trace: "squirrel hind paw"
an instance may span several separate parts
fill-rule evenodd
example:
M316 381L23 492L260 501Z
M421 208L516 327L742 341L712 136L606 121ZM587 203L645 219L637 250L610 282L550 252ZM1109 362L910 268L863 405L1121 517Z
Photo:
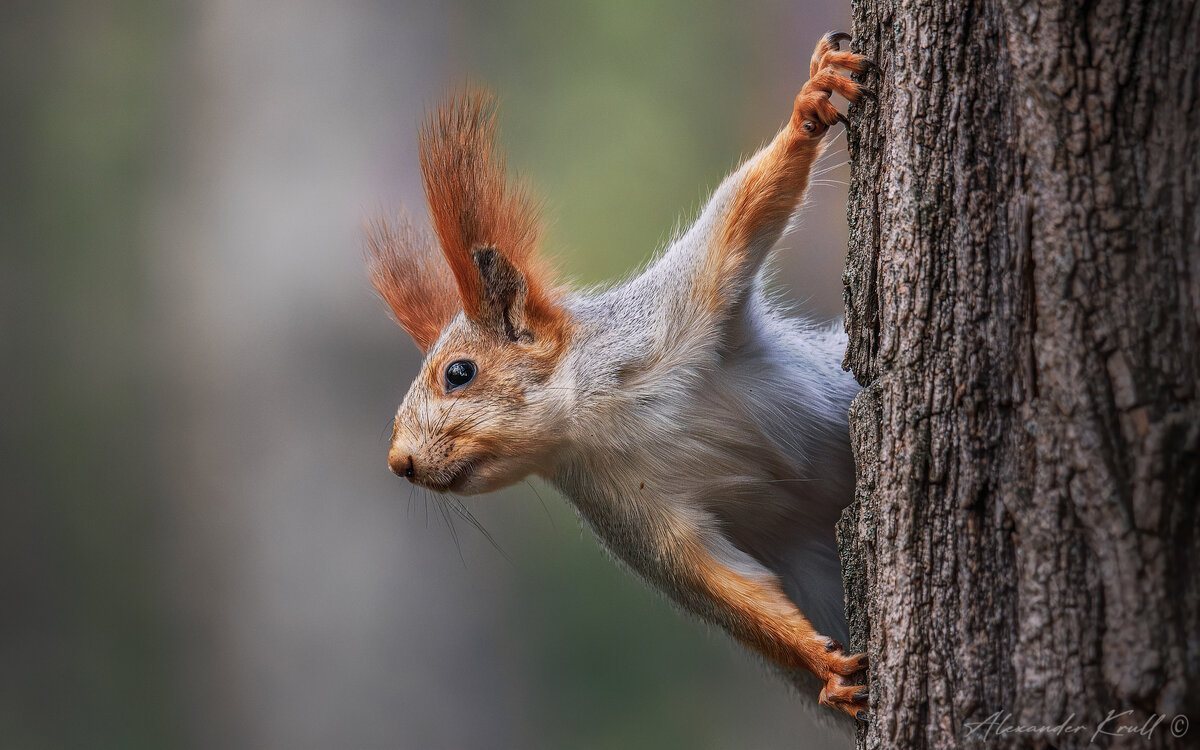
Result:
M868 715L868 707L869 691L867 686L850 682L844 675L832 674L828 679L819 696L819 704L842 712L852 717L865 720L859 717Z
M862 720L860 715L867 716L868 686L858 683L854 678L868 668L868 656L864 653L846 655L835 640L829 638L828 651L823 657L826 675L825 684L819 696L819 703Z

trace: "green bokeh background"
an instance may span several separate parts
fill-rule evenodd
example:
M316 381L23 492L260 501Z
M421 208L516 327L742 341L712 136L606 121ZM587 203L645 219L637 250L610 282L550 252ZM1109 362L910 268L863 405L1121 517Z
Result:
M5 4L0 31L0 343L3 353L0 458L0 748L330 747L697 748L824 747L830 738L810 725L798 699L751 657L675 610L605 557L562 499L540 481L468 503L505 555L459 517L453 525L384 470L384 427L419 362L415 350L387 321L364 280L358 253L363 216L400 202L423 216L413 145L421 113L444 88L467 77L497 90L509 161L547 201L549 248L569 277L588 285L620 277L646 261L726 173L784 122L818 35L845 24L849 9L832 2L783 3L189 2L24 0ZM780 264L782 281L816 318L839 314L845 191L825 183Z

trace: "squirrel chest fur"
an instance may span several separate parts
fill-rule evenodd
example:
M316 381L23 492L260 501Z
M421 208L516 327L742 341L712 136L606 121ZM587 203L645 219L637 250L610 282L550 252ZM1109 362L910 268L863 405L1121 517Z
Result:
M817 45L809 75L783 131L721 184L697 220L640 275L600 293L572 293L560 287L538 253L537 209L522 188L509 183L494 144L494 104L480 92L461 94L436 111L421 132L422 168L437 248L405 223L376 222L368 238L373 283L427 357L397 414L388 463L395 473L432 490L471 494L494 490L536 473L557 485L613 554L687 610L724 629L790 674L813 673L821 686L819 702L856 717L865 709L866 691L853 678L866 667L864 656L845 654L837 640L846 634L834 525L854 491L846 411L857 386L839 367L844 343L836 332L788 318L763 292L762 267L803 197L827 130L842 117L828 100L832 91L854 101L861 90L846 74L864 70L862 57L838 48L845 35L830 34Z

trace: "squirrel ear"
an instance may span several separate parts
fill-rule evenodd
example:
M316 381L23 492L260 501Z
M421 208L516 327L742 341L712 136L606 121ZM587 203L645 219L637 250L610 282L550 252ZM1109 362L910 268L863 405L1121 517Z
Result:
M422 352L427 352L459 310L460 302L454 278L440 255L427 238L415 229L403 213L394 222L381 217L372 220L367 227L365 252L368 262L370 278L378 293L391 309L395 319L409 334Z
M532 336L526 321L525 304L528 293L528 285L525 276L501 253L492 246L473 249L472 258L479 275L481 298L475 312L472 316L477 322L502 334L511 341L530 340Z

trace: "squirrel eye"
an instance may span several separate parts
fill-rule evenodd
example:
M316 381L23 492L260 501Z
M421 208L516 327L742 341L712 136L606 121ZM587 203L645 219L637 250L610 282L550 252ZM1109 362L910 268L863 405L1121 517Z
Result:
M448 391L455 390L464 386L472 381L476 374L476 367L472 362L464 360L460 360L452 363L446 368L445 375L446 386Z

